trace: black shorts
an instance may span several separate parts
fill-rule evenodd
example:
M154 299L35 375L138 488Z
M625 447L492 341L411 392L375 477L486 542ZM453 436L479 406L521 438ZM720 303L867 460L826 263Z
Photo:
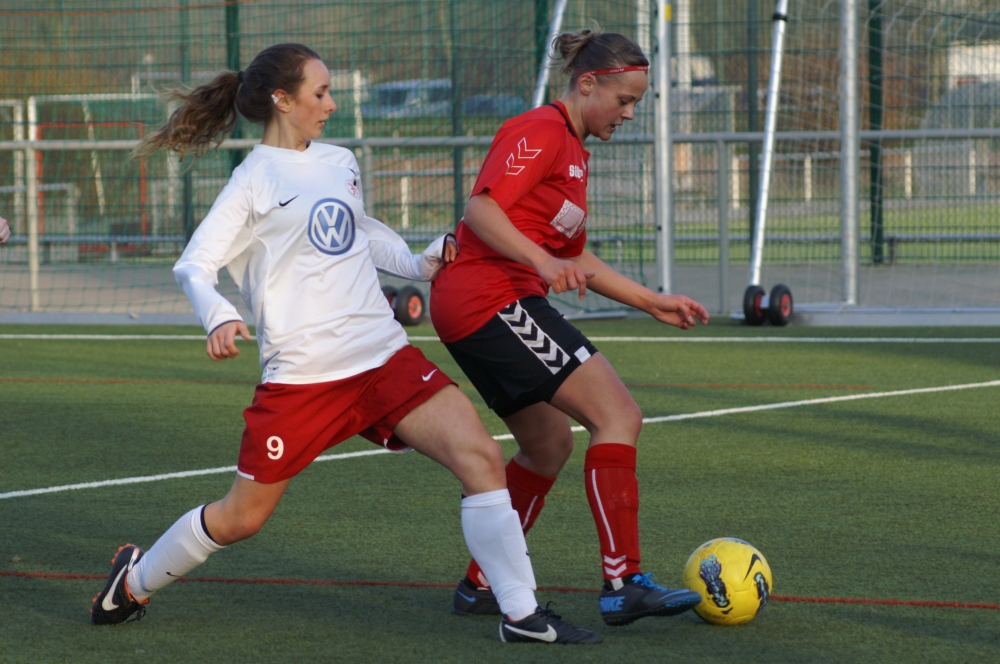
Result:
M514 302L500 311L478 330L457 342L445 344L450 353L474 385L489 407L502 419L536 403L550 401L557 390L573 371L598 351L582 333L567 321L544 297L530 296Z

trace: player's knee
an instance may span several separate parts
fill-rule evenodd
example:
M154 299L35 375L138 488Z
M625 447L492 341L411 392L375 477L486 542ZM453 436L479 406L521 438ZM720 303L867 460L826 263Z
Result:
M568 460L574 449L574 438L571 431L567 431L563 437L557 441L553 448L555 460L559 462L560 469Z
M211 535L220 545L227 545L250 538L260 531L267 519L266 515L249 512L232 516L217 528L218 532L212 531Z
M641 410L634 400L629 398L618 412L617 425L629 439L629 443L637 440L642 428L642 414Z

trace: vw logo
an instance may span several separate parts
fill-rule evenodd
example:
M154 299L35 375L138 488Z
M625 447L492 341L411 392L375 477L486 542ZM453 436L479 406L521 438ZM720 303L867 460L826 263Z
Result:
M355 236L355 221L353 213L349 205L337 199L328 198L317 202L310 213L308 233L310 240L315 247L325 254L338 255L345 253L352 247Z

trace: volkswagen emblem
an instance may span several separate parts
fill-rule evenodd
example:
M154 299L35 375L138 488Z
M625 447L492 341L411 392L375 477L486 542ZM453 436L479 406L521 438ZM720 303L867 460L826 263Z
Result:
M353 244L355 236L355 221L352 208L341 200L329 198L318 201L310 212L308 235L313 245L323 253L331 255L339 255L348 251Z

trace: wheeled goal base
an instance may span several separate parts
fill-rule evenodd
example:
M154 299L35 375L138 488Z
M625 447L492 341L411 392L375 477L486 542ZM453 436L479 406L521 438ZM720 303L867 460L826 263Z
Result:
M791 291L786 285L778 284L771 290L770 297L760 285L751 285L745 290L743 301L744 320L749 325L758 326L769 320L774 326L785 326L790 322L793 312L793 300Z

